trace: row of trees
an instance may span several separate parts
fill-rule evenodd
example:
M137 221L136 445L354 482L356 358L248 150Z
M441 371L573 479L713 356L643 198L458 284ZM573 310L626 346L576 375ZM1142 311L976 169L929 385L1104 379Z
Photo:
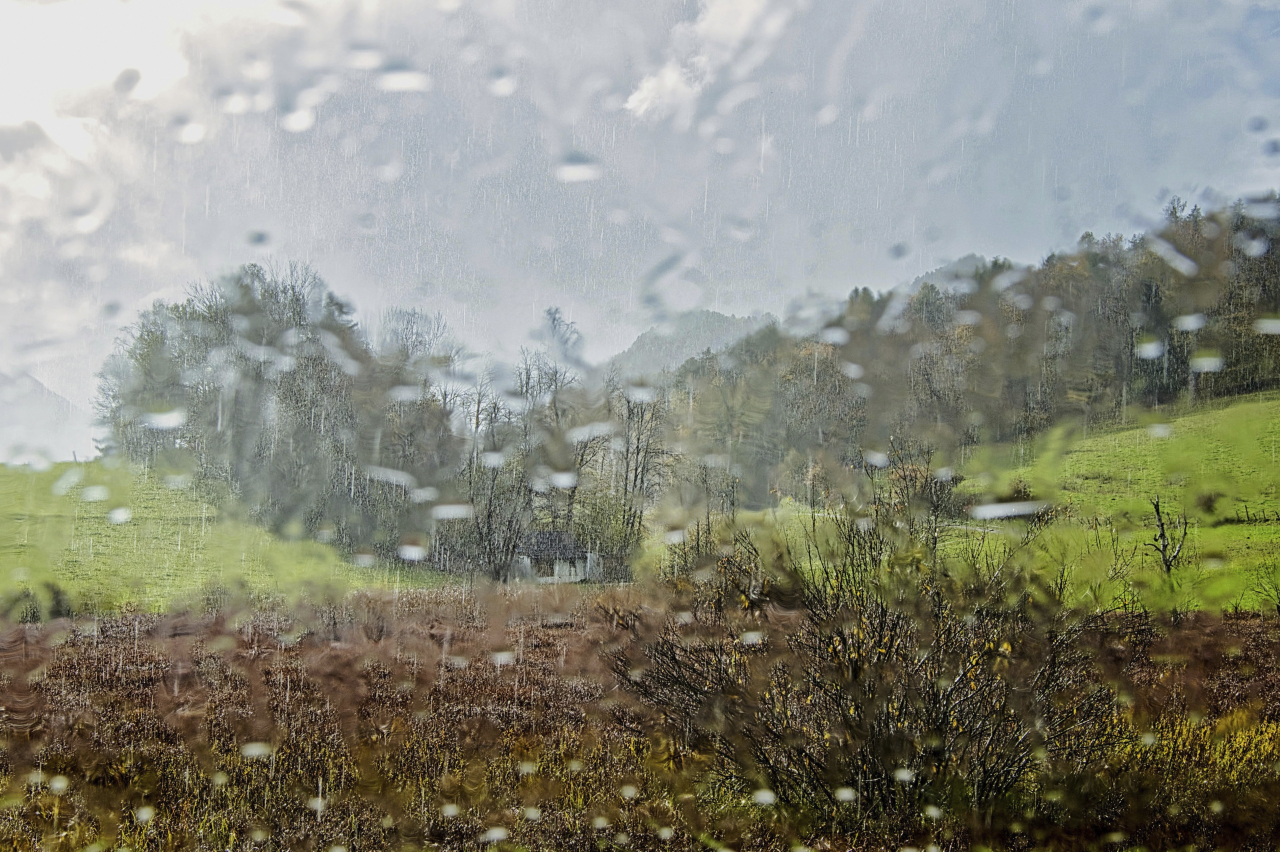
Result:
M1034 269L970 257L901 289L879 294L863 289L851 293L842 313L798 338L767 328L716 356L708 355L685 364L670 381L674 400L690 399L690 417L674 419L673 427L686 442L730 460L744 505L766 505L783 494L811 504L814 489L849 490L868 457L877 463L890 453L893 439L910 437L932 447L939 467L961 467L979 446L1011 445L1028 453L1036 435L1069 418L1088 430L1101 424L1131 422L1143 412L1173 403L1255 392L1280 386L1280 274L1272 245L1278 231L1274 200L1207 215L1173 200L1162 231L1132 238L1083 236L1078 253L1051 256Z
M547 313L543 346L525 350L512 371L480 365L449 339L442 319L415 309L394 309L383 314L373 335L356 326L351 311L308 266L293 263L282 271L249 265L227 282L194 288L183 303L152 305L122 340L100 376L99 414L112 428L112 450L165 475L191 476L214 498L285 535L318 537L353 552L448 565L505 580L523 533L535 527L569 531L617 563L639 543L669 455L660 442L666 400L609 381L594 394L582 385L577 356L581 343L577 330L553 309Z
M1272 245L1277 229L1273 200L1209 215L1173 201L1163 231L1129 239L1085 235L1076 254L1051 256L1036 269L969 259L892 292L853 291L840 313L795 334L771 324L718 354L708 351L669 373L631 384L582 364L580 333L555 310L548 311L541 341L508 370L470 358L450 340L441 318L415 309L390 310L370 335L305 265L273 272L251 265L223 284L195 288L183 303L153 305L123 340L102 374L100 413L112 426L115 450L153 467L188 474L281 533L330 539L345 548L463 567L506 580L518 544L529 529L564 530L620 566L651 531L681 533L694 523L791 498L815 507L834 494L855 499L903 446L925 447L934 469L961 466L979 445L1001 443L1022 446L1062 417L1079 417L1085 427L1134 417L1132 409L1272 388L1280 381L1280 278Z

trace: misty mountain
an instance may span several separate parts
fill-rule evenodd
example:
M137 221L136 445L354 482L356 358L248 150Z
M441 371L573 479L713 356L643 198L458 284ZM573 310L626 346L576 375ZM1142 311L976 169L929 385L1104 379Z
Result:
M5 414L0 424L0 463L11 464L32 463L38 465L47 462L89 458L97 454L94 446L91 415L47 387L28 373L22 372L14 375L0 374L0 403Z
M708 349L718 351L761 328L778 321L772 314L739 317L708 310L697 310L682 314L662 328L653 327L638 336L626 350L611 359L610 365L616 368L620 377L630 379L653 376L664 370L675 368Z

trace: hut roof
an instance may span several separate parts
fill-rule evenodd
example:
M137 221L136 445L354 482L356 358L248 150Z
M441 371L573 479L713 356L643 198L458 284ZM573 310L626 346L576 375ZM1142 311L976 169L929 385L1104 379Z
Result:
M534 531L526 534L517 547L516 553L535 560L554 559L575 560L587 557L587 549L580 545L572 533L560 531Z

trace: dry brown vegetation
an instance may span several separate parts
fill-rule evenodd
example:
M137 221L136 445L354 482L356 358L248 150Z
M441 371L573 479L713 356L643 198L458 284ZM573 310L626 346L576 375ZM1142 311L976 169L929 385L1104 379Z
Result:
M864 794L851 799L818 764L831 739L809 728L824 723L830 689L804 694L777 677L776 665L751 672L741 651L707 655L708 646L686 640L682 669L622 670L619 662L643 655L670 664L677 646L655 640L688 623L688 586L663 599L629 589L595 592L541 588L480 595L454 590L350 598L341 605L290 613L272 607L164 617L131 613L108 619L7 626L0 647L6 791L0 814L5 849L142 849L783 848L799 841L815 848L964 847L980 842L1004 848L1183 845L1270 848L1276 840L1280 750L1280 632L1274 619L1194 616L1169 629L1133 613L1075 635L1092 653L1093 690L1117 697L1114 705L1093 697L1095 731L1075 729L1076 741L1049 762L1033 748L1028 763L995 785L996 761L1018 753L1006 726L987 724L985 745L961 737L940 752L951 756L896 783L863 767ZM926 706L910 700L903 659L881 666L839 753L874 764L879 754L901 761L937 746L911 729ZM839 682L819 664L826 651L814 629L814 602L775 594L766 616L757 601L722 618L793 629L748 652L763 661ZM1000 671L1027 671L1030 657L999 648L996 657L966 664L978 705L990 708L1002 692ZM701 704L643 686L665 672L667 687L704 673L698 659L725 665ZM1035 718L1070 719L1083 705L1039 709ZM701 634L711 636L715 599L704 596ZM741 565L724 558L717 576L742 581ZM900 711L897 723L875 712L885 700ZM753 800L754 791L772 788L778 801ZM645 622L666 624L658 634L644 635ZM929 642L901 634L902 647ZM796 761L785 769L761 761Z
M130 848L379 849L413 846L468 847L502 836L519 845L593 848L600 839L652 846L663 827L677 824L644 765L647 749L596 675L595 634L579 598L562 592L537 595L504 594L482 599L456 590L381 597L361 595L338 607L288 615L265 608L237 623L227 615L127 616L102 620L9 626L3 636L3 717L9 790L0 814L0 835L11 848L80 849L93 842Z

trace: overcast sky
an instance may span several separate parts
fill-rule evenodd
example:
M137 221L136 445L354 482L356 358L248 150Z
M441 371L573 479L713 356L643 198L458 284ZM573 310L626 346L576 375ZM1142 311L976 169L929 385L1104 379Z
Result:
M559 304L585 331L590 355L605 358L668 312L696 307L781 314L798 298L842 298L853 286L889 287L969 252L1030 262L1073 245L1083 230L1134 232L1153 220L1169 192L1209 205L1276 186L1280 129L1280 4L1242 2L1030 2L1026 0L522 0L280 3L218 0L0 0L0 368L30 371L77 404L88 405L95 372L118 329L155 298L179 298L187 285L249 261L307 260L368 318L390 303L439 310L472 346L511 355L545 307Z

